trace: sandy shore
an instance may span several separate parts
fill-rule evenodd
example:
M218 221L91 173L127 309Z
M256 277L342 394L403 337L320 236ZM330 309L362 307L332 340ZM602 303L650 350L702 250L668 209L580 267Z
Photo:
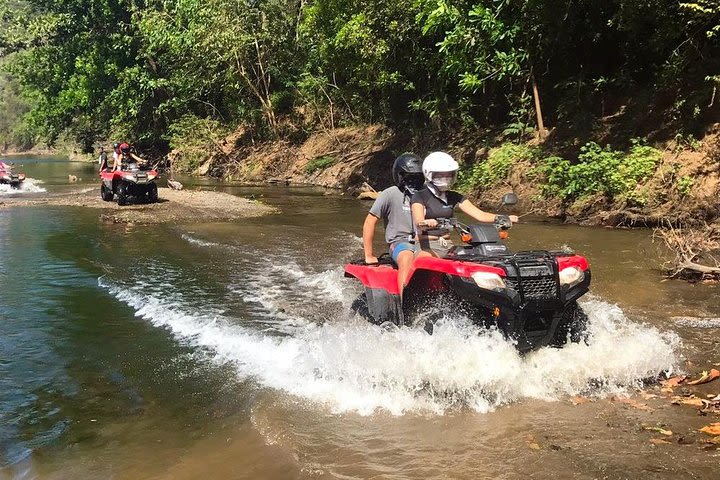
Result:
M106 221L117 223L141 223L145 224L162 223L194 223L202 221L229 221L277 213L276 209L260 202L220 192L187 190L177 191L166 188L159 188L160 200L154 204L142 204L119 207L116 202L105 202L101 200L97 188L87 188L73 192L60 194L35 194L31 196L14 196L0 197L0 209L22 206L69 206L93 208L102 210L101 218Z

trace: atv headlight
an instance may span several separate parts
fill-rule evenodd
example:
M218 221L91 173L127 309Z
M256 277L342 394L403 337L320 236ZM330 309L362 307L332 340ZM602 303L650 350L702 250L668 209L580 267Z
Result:
M498 274L487 272L482 271L478 271L471 274L472 279L474 280L478 287L485 289L492 290L503 289L507 287L504 281Z
M574 266L565 268L559 272L559 279L561 285L570 287L575 285L579 283L583 280L585 276L584 271L577 267Z
M136 181L136 179L135 175L131 174L127 174L122 177L126 180L128 180L134 182Z

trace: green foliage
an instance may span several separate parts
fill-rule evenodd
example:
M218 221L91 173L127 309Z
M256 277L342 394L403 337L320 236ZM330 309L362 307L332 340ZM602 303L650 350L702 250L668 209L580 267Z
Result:
M244 2L233 0L0 0L0 55L27 108L16 117L19 135L2 134L13 143L21 137L52 142L64 133L89 146L95 139L113 137L167 147L170 128L188 115L229 125L250 124L254 136L284 134L281 116L292 117L285 124L305 130L379 121L404 128L409 125L432 126L443 133L468 132L505 126L504 135L519 141L535 127L531 85L537 81L548 124L587 128L628 92L646 92L647 99L674 98L665 120L683 128L708 120L720 76L720 13L717 0L587 1L569 5L567 0L479 0L471 2L456 0L314 0L310 2L271 0ZM17 108L5 98L7 112Z
M178 172L193 172L214 154L218 153L220 142L230 132L216 120L202 118L192 115L187 115L180 118L169 127L168 138L170 147L175 153L173 168Z
M485 190L505 180L513 167L517 162L525 160L532 161L537 154L535 150L525 145L521 145L510 143L506 143L497 148L492 150L486 160L476 164L468 171L461 171L459 180L458 188L466 191L478 189Z
M337 160L334 156L326 155L311 160L304 168L305 173L310 174L320 170L323 170L335 164Z
M689 176L682 176L677 180L675 188L678 193L681 197L686 197L691 191L694 184L694 179Z
M691 134L686 134L678 133L675 137L676 146L675 150L678 151L684 148L688 148L694 151L698 151L702 148L702 143Z
M550 197L558 197L564 200L574 200L595 194L601 194L611 198L623 195L632 199L632 193L638 184L648 179L654 172L662 156L662 152L652 147L643 144L635 140L628 153L612 150L609 145L604 148L593 142L589 143L582 147L577 163L573 164L560 157L550 157L545 159L537 169L544 176L543 195Z
M529 105L532 98L525 92L518 100L518 104L509 114L512 120L503 131L503 134L510 137L515 137L519 141L528 134L532 133L534 129L528 121L532 114Z

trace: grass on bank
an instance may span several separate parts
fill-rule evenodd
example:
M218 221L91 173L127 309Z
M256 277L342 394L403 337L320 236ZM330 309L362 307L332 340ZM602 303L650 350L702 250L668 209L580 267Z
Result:
M314 173L319 170L323 170L335 164L337 160L335 157L329 155L326 155L313 159L304 167L305 174L310 174Z

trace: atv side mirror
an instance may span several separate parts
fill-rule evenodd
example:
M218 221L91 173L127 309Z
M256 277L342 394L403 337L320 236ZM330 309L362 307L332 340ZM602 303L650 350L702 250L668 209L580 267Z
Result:
M512 206L517 204L518 202L518 198L516 194L514 193L508 193L503 196L501 206Z

